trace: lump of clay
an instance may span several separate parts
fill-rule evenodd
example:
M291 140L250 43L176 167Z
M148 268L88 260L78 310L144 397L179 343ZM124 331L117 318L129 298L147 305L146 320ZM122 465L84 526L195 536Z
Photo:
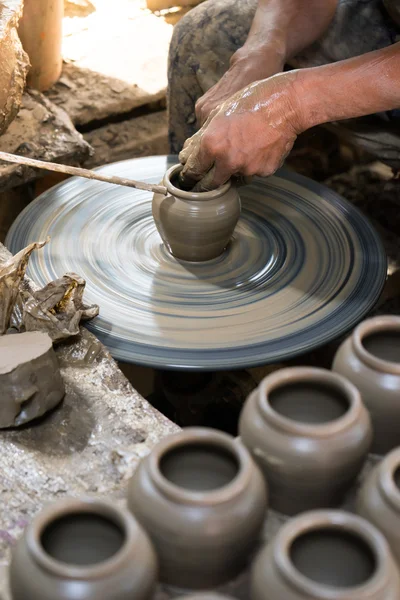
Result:
M0 337L0 428L19 426L43 415L57 405L63 399L65 392L64 384L60 374L58 361L48 334L40 332L25 332L27 333L5 335Z

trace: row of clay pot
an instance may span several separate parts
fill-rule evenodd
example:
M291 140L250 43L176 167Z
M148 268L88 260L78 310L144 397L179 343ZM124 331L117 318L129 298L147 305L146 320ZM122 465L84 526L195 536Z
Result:
M108 502L94 499L63 500L47 508L35 518L14 550L11 566L11 589L14 600L77 600L146 600L152 598L157 580L182 589L210 589L226 583L249 565L259 544L267 507L267 487L259 469L241 442L224 433L202 428L185 430L160 442L149 456L142 460L129 485L128 496L130 513ZM395 555L399 559L398 531L400 492L395 480L400 467L400 449L386 458L371 474L359 492L358 508L376 527L363 518L338 510L319 510L302 513L282 527L275 538L259 553L251 568L251 600L318 600L326 598L333 600L394 600L400 598L400 575L388 543L380 529L387 535Z
M146 599L151 597L157 580L182 589L211 589L233 578L244 569L258 545L267 510L267 488L262 475L247 449L233 437L215 430L196 428L185 430L162 441L140 463L129 485L128 494L129 513L100 500L64 500L45 509L28 527L13 554L10 579L13 600L39 599L44 600L105 600Z
M252 569L252 597L256 600L350 599L391 600L400 598L399 574L387 542L379 529L387 536L396 556L396 522L400 496L397 457L388 456L366 481L359 494L358 511L376 525L341 511L315 510L338 505L360 471L371 443L375 423L381 423L379 401L386 386L396 384L387 364L380 391L370 398L367 412L357 388L340 374L320 369L285 369L267 377L247 400L240 419L240 438L236 440L223 433L207 429L187 429L162 441L142 460L129 485L128 502L131 514L98 500L65 501L48 508L32 522L14 552L11 568L11 586L14 599L71 600L117 600L151 598L156 580L181 588L208 589L219 586L240 573L249 563L258 544L267 509L268 489L271 507L290 515L305 511L282 528L273 542L261 551ZM359 330L339 349L334 368L354 363L353 359L341 358L355 336L360 336L362 350L379 361L375 329L375 346ZM388 328L388 320L373 323ZM396 428L389 422L387 427L396 434ZM362 379L372 382L369 372ZM389 399L383 406L393 409Z

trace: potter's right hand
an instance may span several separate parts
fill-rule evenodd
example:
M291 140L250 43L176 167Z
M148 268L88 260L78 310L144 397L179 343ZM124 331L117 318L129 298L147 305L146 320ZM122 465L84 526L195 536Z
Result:
M298 72L293 71L273 76L266 80L255 82L242 90L213 110L204 125L193 137L186 141L179 158L184 167L182 173L185 180L196 182L207 180L207 189L213 189L228 181L232 175L250 176L254 175L267 176L272 174L279 168L290 151L298 134L307 128L304 124L301 104L298 100L298 91L296 87Z

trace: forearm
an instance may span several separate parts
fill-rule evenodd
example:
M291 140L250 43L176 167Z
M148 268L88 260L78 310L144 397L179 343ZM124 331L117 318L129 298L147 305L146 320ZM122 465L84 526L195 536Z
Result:
M296 55L305 48L321 37L331 22L339 0L259 0L258 7L246 42L242 50L262 53L264 49L268 51L273 50L281 57L283 63Z
M376 113L400 108L400 42L387 48L366 54L358 57L324 66L300 70L294 73L294 98L299 116L300 129L303 130L322 123L360 117Z

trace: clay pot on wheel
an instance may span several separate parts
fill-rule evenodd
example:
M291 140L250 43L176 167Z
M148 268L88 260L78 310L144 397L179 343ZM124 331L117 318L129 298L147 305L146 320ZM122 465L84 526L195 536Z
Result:
M188 191L184 191L178 187L178 177L183 165L175 165L167 171L162 182L168 191L168 195L157 194L153 196L152 210L155 223L159 233L167 249L175 258L187 261L197 262L211 260L221 255L228 245L240 215L241 205L237 188L228 182L219 188L208 192L195 193Z
M371 472L361 487L358 493L356 507L358 513L376 526L384 534L390 545L394 557L400 566L400 447L387 455Z
M260 553L253 565L251 575L251 600L397 600L400 596L400 575L385 538L375 527L363 519L342 511L327 511L323 510L304 513L291 520L281 528L276 536Z
M301 367L280 370L266 377L248 398L241 414L239 425L240 437L262 469L269 486L271 508L289 515L316 508L334 507L338 505L360 471L368 452L372 436L370 419L356 388L344 378L327 370Z
M335 356L332 369L346 377L359 389L363 401L371 416L374 434L371 452L378 454L385 454L400 444L400 317L390 316L380 316L363 321L339 348Z
M129 512L118 508L114 504L94 499L67 499L53 504L41 512L28 527L14 550L10 570L10 584L13 600L118 600L146 600L152 597L157 577L157 559L148 537Z
M236 576L249 560L261 533L267 505L267 494L262 475L246 449L229 435L208 428L188 428L161 441L148 456L142 460L129 485L128 506L147 532L152 540L160 561L160 581L176 587L186 589L210 589Z

